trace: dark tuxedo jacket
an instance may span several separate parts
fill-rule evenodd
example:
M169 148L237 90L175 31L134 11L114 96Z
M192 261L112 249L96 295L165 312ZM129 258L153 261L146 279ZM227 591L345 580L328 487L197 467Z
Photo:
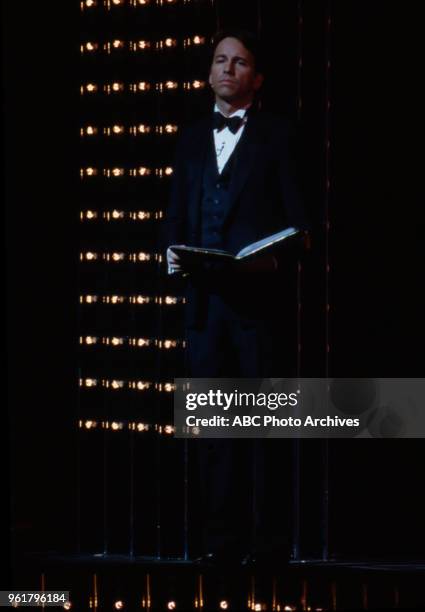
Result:
M247 123L235 151L227 208L224 215L223 232L223 248L235 254L248 244L290 226L306 229L307 223L296 184L290 125L283 117L249 108ZM163 239L165 248L172 244L201 245L201 207L204 164L208 147L214 147L213 128L213 113L184 129L177 146L171 195L164 225ZM232 274L224 275L219 272L192 277L187 289L186 323L189 327L202 325L205 314L205 296L211 288L221 287L223 294L239 308L241 316L248 324L266 315L283 281L285 262L278 273L247 278Z

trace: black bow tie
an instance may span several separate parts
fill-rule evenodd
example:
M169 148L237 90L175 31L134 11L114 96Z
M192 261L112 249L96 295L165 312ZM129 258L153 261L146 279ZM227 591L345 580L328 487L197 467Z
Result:
M239 116L229 117L225 117L219 112L214 112L214 116L213 127L219 131L223 130L227 126L230 131L234 134L238 131L244 121L244 118Z

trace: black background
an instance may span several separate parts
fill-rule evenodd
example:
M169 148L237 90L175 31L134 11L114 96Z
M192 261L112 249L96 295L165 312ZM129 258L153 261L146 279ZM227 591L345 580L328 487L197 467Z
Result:
M10 435L2 446L11 463L11 532L16 546L28 550L72 550L75 539L75 456L74 423L77 386L76 340L78 200L78 3L28 3L24 6L8 2L3 14L4 167L6 235L4 258L6 262L8 367L7 376ZM330 375L348 377L423 377L424 313L422 294L423 197L422 170L423 117L419 89L423 69L418 2L332 2L331 140L330 249ZM330 447L331 501L331 549L337 556L380 557L420 557L425 541L423 530L424 445L422 440L333 441ZM325 2L304 2L304 46L302 136L305 147L306 199L313 219L319 229L305 296L308 317L305 342L304 375L324 376L324 310L311 306L324 300L323 244L320 229L324 197L324 32ZM295 116L294 96L295 86L296 3L262 3L262 27L271 49L265 104L271 107L281 102L289 114ZM241 13L249 26L258 16L245 14L239 2L222 5L222 20L239 24ZM315 475L309 468L319 448L312 443L305 446L305 486L314 492ZM313 534L307 539L306 552L317 550ZM281 41L287 51L283 61L277 50ZM289 93L282 89L281 74L287 79Z

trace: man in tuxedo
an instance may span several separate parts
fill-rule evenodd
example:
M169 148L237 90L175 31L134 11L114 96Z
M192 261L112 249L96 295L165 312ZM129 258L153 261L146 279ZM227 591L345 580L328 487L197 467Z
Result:
M235 254L245 246L290 226L305 229L304 215L295 184L288 122L281 117L258 110L255 98L263 82L261 49L257 40L250 33L227 31L216 35L209 82L215 96L215 107L213 113L183 130L178 144L171 197L165 223L166 245L182 244L227 250ZM245 264L240 262L234 265L211 265L199 270L184 270L177 254L167 248L168 273L188 273L186 320L188 376L204 378L256 378L293 376L296 370L296 253L288 249L280 256L267 255ZM204 498L204 548L209 559L233 556L238 558L258 547L264 539L259 535L265 523L264 504L264 447L256 440L199 440L199 457Z

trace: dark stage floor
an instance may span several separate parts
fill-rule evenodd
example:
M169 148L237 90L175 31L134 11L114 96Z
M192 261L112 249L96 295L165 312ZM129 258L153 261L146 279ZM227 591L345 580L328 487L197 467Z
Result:
M389 560L342 559L326 561L307 559L295 562L277 561L262 564L257 567L241 567L229 564L225 567L212 567L196 565L193 561L177 558L132 557L127 555L77 554L65 555L52 552L40 554L28 554L15 562L15 587L22 589L70 590L71 610L112 610L116 609L135 610L246 610L279 611L302 610L425 609L424 581L425 577L425 561Z

